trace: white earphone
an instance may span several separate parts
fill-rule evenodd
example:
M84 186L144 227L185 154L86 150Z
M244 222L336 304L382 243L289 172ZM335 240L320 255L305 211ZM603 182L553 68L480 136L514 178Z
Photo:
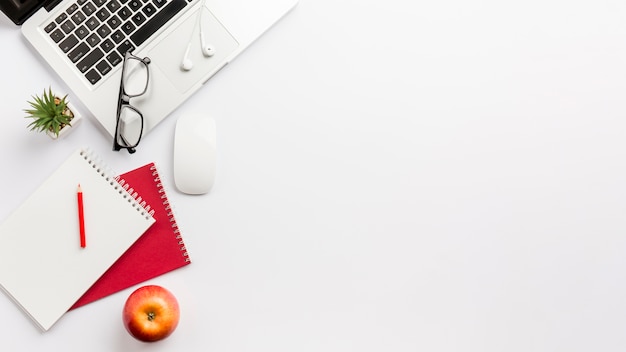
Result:
M191 45L191 41L190 41L186 49L185 54L182 60L181 64L181 68L186 71L188 71L192 69L193 67L193 63L191 59L189 59L188 55L190 51Z
M202 29L202 25L200 22L200 34L201 48L203 53L206 57L210 57L214 55L215 53L215 48L211 45L206 45L204 39L204 33Z
M204 11L205 1L207 0L203 0L199 10L197 21L194 27L194 31L192 33L192 38L190 38L189 42L185 51L181 64L181 68L186 71L192 70L193 66L193 61L189 58L189 54L191 49L193 37L196 27L199 27L200 35L200 42L202 54L206 57L212 57L215 53L215 48L211 45L206 45L204 38L204 33L202 27L202 15Z

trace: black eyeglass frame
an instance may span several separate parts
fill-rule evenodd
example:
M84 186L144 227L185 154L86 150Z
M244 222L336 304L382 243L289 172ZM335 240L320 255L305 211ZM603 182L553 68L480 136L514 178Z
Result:
M141 58L134 55L131 51L127 51L124 56L117 107L116 118L116 125L113 144L113 150L118 151L125 148L131 154L136 152L136 148L140 141L143 133L144 119L143 114L135 107L130 104L130 99L145 94L148 88L150 76L149 65L151 61L148 57ZM122 138L120 128L120 116L123 108L129 108L139 115L141 122L140 134L139 137L134 145L122 145L118 143L118 138ZM126 64L130 59L137 60L146 67L146 84L142 92L132 95L127 93L124 87Z

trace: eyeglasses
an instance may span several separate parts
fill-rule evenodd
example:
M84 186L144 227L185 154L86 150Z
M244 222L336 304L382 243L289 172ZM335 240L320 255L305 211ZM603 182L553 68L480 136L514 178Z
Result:
M148 65L151 60L147 57L139 58L129 51L125 53L122 71L122 76L120 85L116 119L116 125L113 148L114 152L125 148L130 154L134 153L141 139L143 131L144 119L143 114L136 108L130 104L130 99L140 96L146 93L149 81L149 69Z

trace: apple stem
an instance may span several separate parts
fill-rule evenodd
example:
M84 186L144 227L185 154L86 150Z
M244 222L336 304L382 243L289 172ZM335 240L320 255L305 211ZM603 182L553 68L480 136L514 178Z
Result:
M154 320L155 316L154 312L150 312L149 314L148 312L148 320L150 321Z

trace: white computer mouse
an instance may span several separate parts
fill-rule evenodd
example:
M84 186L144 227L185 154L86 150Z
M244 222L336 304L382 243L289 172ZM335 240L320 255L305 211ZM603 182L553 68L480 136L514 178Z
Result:
M216 171L216 130L215 121L205 113L201 113L191 114L187 113L179 117L176 123L174 142L173 164L175 185L178 190L184 193L191 194L204 194L209 192L213 185Z

